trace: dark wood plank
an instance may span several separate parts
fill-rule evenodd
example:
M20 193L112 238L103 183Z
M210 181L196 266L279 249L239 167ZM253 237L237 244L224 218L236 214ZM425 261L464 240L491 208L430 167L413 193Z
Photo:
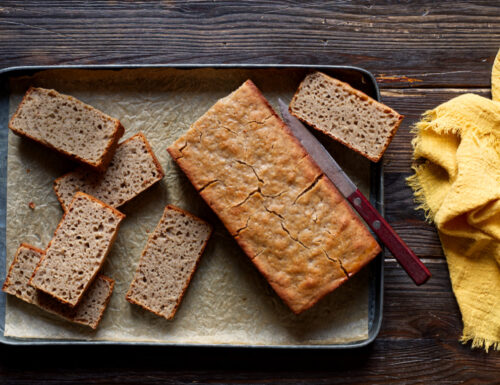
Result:
M295 0L275 2L261 1L178 1L158 2L146 1L120 2L75 0L66 2L50 1L24 1L6 0L0 5L0 43L3 49L0 59L0 67L16 65L98 63L229 63L234 62L257 63L301 63L354 65L366 68L376 74L382 87L429 87L444 86L489 87L491 66L500 40L500 3L493 1L444 1L418 0L398 5L392 1L351 1L303 3Z
M384 89L381 93L382 101L404 115L405 117L393 140L384 155L384 169L385 173L400 172L406 173L411 171L412 155L412 150L411 141L415 135L411 131L412 127L420 120L422 114L426 111L432 109L445 102L464 93L471 92L491 99L490 88L476 89L451 88L435 89L420 89Z
M416 205L414 201L413 190L406 184L406 178L412 173L386 173L384 179L385 203L385 218L408 245L420 258L443 258L443 251L434 225L426 221L423 210L416 210Z
M467 347L445 344L437 345L428 340L421 340L412 344L402 341L377 341L373 347L356 351L337 353L321 351L303 353L298 351L293 352L245 351L217 351L204 354L168 349L162 352L140 349L129 349L128 353L136 357L118 363L115 357L120 351L115 348L105 348L88 359L90 370L75 362L68 363L69 349L63 349L51 355L61 363L61 370L52 370L39 364L36 384L82 383L87 384L244 384L266 383L281 384L444 384L450 385L457 384L494 384L499 369L494 356L478 352L474 355L466 355ZM33 376L21 367L8 373L9 378L3 384L32 384ZM37 359L36 353L43 355L47 351L33 348L33 353L22 354L22 359ZM187 363L196 361L202 369L193 371ZM96 360L108 361L109 366L105 367ZM84 353L90 354L95 353L84 348ZM369 356L377 356L378 360L370 360ZM130 361L134 361L134 368L130 368ZM387 356L389 349L393 355ZM228 362L234 362L230 367Z
M396 261L386 260L385 268L384 313L383 325L378 339L391 340L398 340L433 339L437 344L444 341L457 343L461 335L462 325L459 309L452 291L446 261L426 263L433 276L422 286L416 286L398 265Z
M0 376L5 379L5 384L25 384L36 378L38 384L65 383L113 383L128 384L137 383L148 384L171 383L241 383L274 382L279 383L394 384L441 383L452 384L467 383L472 384L493 383L500 369L500 360L498 355L474 351L458 342L462 327L458 307L451 291L446 264L434 263L429 266L433 276L425 286L416 287L395 262L388 261L386 266L385 305L382 329L375 343L367 348L350 351L321 351L246 349L196 349L182 348L90 346L66 347L18 347L0 346L0 354L3 358L0 367Z

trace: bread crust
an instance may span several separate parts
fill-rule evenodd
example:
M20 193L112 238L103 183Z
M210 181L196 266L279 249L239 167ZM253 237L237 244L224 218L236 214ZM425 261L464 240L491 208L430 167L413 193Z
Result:
M109 287L109 292L107 297L102 307L102 309L97 320L92 324L86 323L84 323L75 318L76 319L70 320L73 322L88 326L94 330L96 330L102 319L105 311L106 310L112 295L114 289L115 281L111 278L101 274L96 277L96 279L100 279L104 280L108 283Z
M298 119L316 130L321 132L344 145L350 149L369 159L371 162L379 162L397 131L404 117L404 116L400 114L391 108L375 100L361 91L354 88L349 84L339 80L320 72L316 72L327 79L340 85L363 100L369 102L375 106L380 110L394 114L397 119L396 123L391 127L391 130L387 140L378 156L372 156L353 147L353 145L330 132L305 119L293 111L292 107L304 85L304 82L301 82L293 97L289 107L289 112Z
M139 273L140 265L145 255L152 238L155 234L168 210L174 210L194 220L202 223L209 227L209 233L206 240L203 244L199 253L195 264L188 279L185 283L180 294L177 298L176 304L169 315L164 315L151 308L146 304L136 301L132 296L131 292L135 282L135 277L132 282L125 296L126 301L139 306L155 314L168 320L173 319L191 281L199 265L203 253L213 232L213 226L207 222L196 216L178 207L171 204L168 204L165 208L162 217L155 228L155 229L149 236L145 246L141 254L134 277Z
M89 327L94 330L96 330L102 319L105 311L106 310L113 292L114 288L115 281L108 277L98 273L94 281L99 280L107 281L106 282L108 285L108 293L104 302L100 310L98 318L92 323L86 321L82 319L80 319L75 315L67 315L50 309L50 308L43 306L35 305L48 312L56 315L71 322ZM75 312L78 306L78 305L73 308L69 307L69 309L73 309ZM62 304L62 306L69 306L66 304Z
M78 101L93 110L115 123L113 138L108 144L102 155L97 162L92 162L88 160L84 159L77 155L56 147L50 143L42 141L25 132L21 131L13 125L13 122L18 115L25 103L28 96L38 88L31 86L23 97L18 107L9 122L8 126L10 130L18 136L27 138L35 142L50 148L62 154L72 160L86 165L100 172L105 171L114 154L119 140L124 133L124 128L118 119L113 118L105 114L101 111L93 107L88 105L69 95L63 95L52 89L48 90L67 97L71 100Z
M165 175L163 168L158 160L145 136L142 132L140 132L120 143L116 146L118 147L125 144L130 141L138 137L140 137L152 159L159 176L158 177L158 181L154 182L156 183L162 179ZM62 180L72 174L76 170L73 170L55 179L53 183L53 189L57 198L61 205L62 209L66 212L68 208L64 203L64 201L60 193L59 194L58 186ZM146 189L140 191L137 195L126 200L117 207L120 207L131 201L133 199L139 194ZM152 186L148 186L148 188Z
M112 159L118 145L119 139L123 136L124 132L124 128L119 120L115 119L116 120L115 125L114 136L113 134L114 140L110 142L105 150L103 155L98 163L94 166L98 171L103 172L105 171L108 165ZM84 161L80 159L80 162L84 162Z
M53 190L64 212L67 212L68 208L64 203L64 201L59 193L58 187L57 187L64 178L68 176L68 175L72 173L70 172L67 173L55 179L53 183Z
M276 273L276 269L270 266L273 262L272 256L268 257L264 256L261 251L256 250L255 246L245 235L248 229L250 217L247 218L247 225L240 228L233 223L239 220L220 210L221 204L221 196L214 194L212 190L220 183L227 188L223 183L215 180L213 184L204 184L198 178L199 167L214 167L206 164L191 163L185 158L189 156L189 151L183 152L189 144L193 145L195 139L191 143L189 135L192 131L192 139L202 134L204 138L210 134L203 134L204 123L203 118L212 123L206 123L208 128L222 116L213 119L208 113L193 124L188 132L166 149L195 187L207 204L211 207L234 238L256 267L266 278L275 291L294 312L298 314L311 307L325 295L346 281L348 277L341 272L337 278L324 284L321 288L311 294L309 299L305 293L310 289L306 287L303 291L291 289L287 280ZM307 189L314 190L316 182L325 191L330 200L342 208L344 215L342 219L348 221L351 225L367 243L365 255L361 255L359 265L353 265L350 273L353 274L372 259L379 253L380 248L368 231L354 213L349 204L345 201L332 183L323 175L321 170L309 155L287 126L282 122L253 82L248 80L240 88L245 88L245 93L238 96L243 100L251 93L252 97L257 97L260 103L255 102L254 100L242 102L251 104L252 108L266 110L260 115L264 116L271 115L266 119L271 119L274 125L273 127L281 133L277 138L283 141L293 154L297 163L304 162L305 166L301 168L302 172L306 170L310 177L316 175L314 183ZM222 100L229 105L229 109L240 110L243 106L229 104L233 94ZM326 262L340 271L341 261L329 258L331 262ZM216 115L221 109L218 102L210 110ZM238 151L226 143L222 143L223 148L233 151ZM218 121L218 126L230 130L235 127L226 127ZM265 229L259 229L261 237L266 235ZM289 255L291 264L294 257L293 253ZM229 120L238 119L230 114ZM302 282L307 286L308 277ZM203 151L196 147L193 152ZM298 242L290 233L289 237ZM301 259L298 264L305 263ZM230 190L224 194L231 194ZM265 209L272 214L272 210ZM239 207L239 204L230 207ZM299 296L303 293L303 299ZM245 201L250 198L251 193ZM275 211L275 215L280 216Z
M35 247L31 245L25 243L21 243L17 250L12 262L7 273L6 279L2 287L2 291L6 292L7 287L12 284L10 280L11 275L13 267L14 267L17 262L19 255L20 252L23 247L31 250L37 253L43 255L41 256L45 255L45 251L41 249Z
M165 175L164 171L160 163L152 149L149 142L148 141L145 136L142 132L139 132L139 133L128 139L127 141L134 137L134 136L138 136L142 138L145 145L148 151L152 158L158 172L161 176L160 179L164 177Z
M98 274L104 263L107 255L109 254L110 250L116 239L120 223L126 216L118 210L88 194L81 192L77 192L74 197L68 209L68 211L63 213L63 215L54 232L54 236L49 243L43 255L33 273L30 279L29 284L39 290L53 297L62 303L72 307L78 306L84 294L87 290ZM73 203L80 195L99 204L110 210L119 218L119 222L115 231L110 241L99 266L95 271L93 275L86 284L78 301L74 304L69 302L62 298L54 296L53 293L48 292L42 287L35 286L32 281L46 257L46 252L52 244L59 229L62 225L66 217L69 213Z

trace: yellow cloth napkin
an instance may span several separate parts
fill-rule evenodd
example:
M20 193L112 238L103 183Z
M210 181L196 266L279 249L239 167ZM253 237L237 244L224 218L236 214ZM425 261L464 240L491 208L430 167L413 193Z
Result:
M448 265L452 285L462 316L464 327L461 342L472 340L472 347L479 347L500 349L500 50L492 72L492 100L472 94L461 95L424 114L422 119L415 127L416 136L413 142L415 163L413 168L416 173L408 179L409 185L414 189L416 200L426 212L428 218L436 224Z

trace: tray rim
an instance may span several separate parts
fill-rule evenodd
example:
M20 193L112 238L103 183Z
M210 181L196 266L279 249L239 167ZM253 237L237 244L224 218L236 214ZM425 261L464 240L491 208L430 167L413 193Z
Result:
M370 308L369 319L368 338L362 340L337 344L285 344L287 345L205 343L201 344L191 343L172 343L145 341L128 341L44 339L7 337L3 334L5 323L5 293L0 292L0 343L13 346L117 345L128 346L154 346L177 347L275 349L296 349L339 350L360 348L371 344L377 337L381 328L383 313L384 281L384 264L385 248L370 264L370 298L373 294L375 299L369 298L369 308L374 301L373 310L374 314L370 324ZM296 64L218 63L170 63L168 64L119 64L45 65L13 66L0 69L0 84L4 95L0 95L0 100L9 94L7 81L10 75L16 76L15 72L34 72L59 69L90 70L154 69L294 69L327 70L346 70L360 73L369 80L374 92L373 98L380 102L380 90L373 74L364 68L346 65ZM0 161L0 269L5 272L6 260L6 203L7 151ZM370 200L381 214L385 217L384 192L384 178L382 160L377 163L370 162L370 186L376 186L370 190ZM9 127L3 122L8 122L8 98L6 111L1 110L3 106L0 103L0 138L7 137Z

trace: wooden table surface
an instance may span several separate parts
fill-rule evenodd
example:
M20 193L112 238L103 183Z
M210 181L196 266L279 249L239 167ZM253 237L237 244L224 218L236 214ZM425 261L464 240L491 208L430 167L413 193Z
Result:
M500 46L500 1L312 1L306 6L300 1L213 1L0 1L0 68L28 65L131 63L283 63L352 65L365 68L375 74L380 86L383 102L407 116L384 157L386 218L428 266L434 276L425 286L416 287L390 256L386 259L384 317L381 333L370 347L349 351L302 351L190 348L88 347L22 347L0 346L0 384L117 383L122 384L229 383L402 384L500 384L500 353L473 350L458 343L462 327L459 310L451 290L446 263L434 227L424 221L423 213L415 211L411 191L405 184L405 178L411 174L411 127L422 112L466 91L490 97L490 72L494 57Z

